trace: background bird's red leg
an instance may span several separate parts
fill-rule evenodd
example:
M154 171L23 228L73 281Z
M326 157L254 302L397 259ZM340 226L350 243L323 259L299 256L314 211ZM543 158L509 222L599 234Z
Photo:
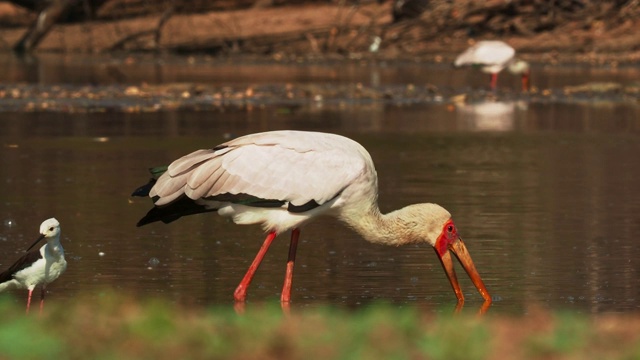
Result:
M522 82L522 91L527 92L529 89L529 73L527 72L528 73L524 73L521 78Z
M263 244L249 268L247 272L242 280L236 289L234 293L234 299L239 302L245 301L247 289L253 277L273 240L277 235L275 231L271 231L267 236Z
M492 73L491 76L491 85L490 85L492 90L495 90L497 86L497 82L498 74L496 73Z
M281 302L286 303L290 302L293 272L298 241L300 232L298 228L292 230L290 246L284 284L281 296Z

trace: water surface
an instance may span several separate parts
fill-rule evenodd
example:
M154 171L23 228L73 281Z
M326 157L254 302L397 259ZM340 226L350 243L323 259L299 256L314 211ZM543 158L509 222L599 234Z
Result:
M217 111L121 113L8 112L0 117L0 267L8 267L36 237L40 222L54 215L62 224L62 240L70 263L66 274L49 287L50 301L73 297L79 293L99 295L111 287L143 296L157 296L181 303L201 305L232 304L232 294L265 236L258 226L238 226L212 214L187 217L168 225L154 224L136 229L135 224L151 206L147 199L129 197L131 191L148 180L147 167L165 164L195 149L211 147L232 137L259 131L290 129L334 132L359 140L371 153L379 174L380 206L385 212L416 202L435 202L449 209L493 298L493 312L526 312L529 307L568 308L593 313L638 311L640 301L637 235L640 231L640 200L638 155L640 151L640 106L628 102L592 103L496 101L454 106L444 102L398 105L377 102L331 106L307 104L284 108L278 105L227 108ZM333 219L321 219L302 229L294 280L293 301L296 307L330 303L342 306L357 306L378 300L436 310L455 306L455 297L433 250L428 245L396 248L370 244ZM283 234L273 245L249 290L249 303L278 302L288 249L288 234ZM460 267L457 271L470 308L480 306L481 299ZM217 83L242 81L243 66L238 67L238 77L208 79ZM313 73L312 69L294 65L290 77L300 72ZM570 68L567 82L577 81ZM15 292L16 301L23 301L23 292ZM192 75L173 75L175 82ZM445 72L439 64L434 71Z

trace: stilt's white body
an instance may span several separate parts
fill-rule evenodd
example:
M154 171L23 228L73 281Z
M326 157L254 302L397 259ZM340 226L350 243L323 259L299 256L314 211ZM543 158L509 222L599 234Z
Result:
M64 251L58 240L54 244L48 243L39 248L39 252L43 258L37 260L28 267L13 274L13 279L0 284L0 292L10 288L26 289L33 290L36 286L41 284L45 286L56 280L66 269L67 263L64 257Z

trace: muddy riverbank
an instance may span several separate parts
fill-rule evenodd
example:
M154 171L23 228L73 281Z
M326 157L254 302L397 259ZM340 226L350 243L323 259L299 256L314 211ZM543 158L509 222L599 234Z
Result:
M508 2L493 1L481 6L469 1L458 0L451 2L435 2L430 10L413 19L397 21L392 14L392 3L361 2L357 4L320 2L283 6L268 6L194 13L154 13L133 17L110 18L107 8L102 15L105 20L57 25L36 49L40 52L70 52L101 53L127 51L171 53L205 53L216 56L250 55L280 61L302 61L310 59L346 59L405 60L439 62L448 61L458 52L479 39L499 39L509 42L525 59L543 63L581 62L597 65L616 66L621 63L636 63L640 58L640 38L637 34L640 27L638 5L632 1L588 7L589 1L575 2L585 5L577 9L550 8L542 9L533 5L508 8ZM1 46L8 50L20 39L26 27L0 29ZM0 7L0 12L28 22L35 14L7 6Z

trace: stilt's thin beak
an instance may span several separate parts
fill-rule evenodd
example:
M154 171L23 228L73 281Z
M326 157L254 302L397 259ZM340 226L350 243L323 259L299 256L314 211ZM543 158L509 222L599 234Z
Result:
M41 234L36 240L27 250L28 251L32 249L30 248L32 248L42 240L46 237L45 236L44 234Z
M460 288L450 254L452 252L457 258L469 276L471 280L486 302L491 303L492 300L468 252L466 247L461 239L459 238L449 246L449 250L439 257L449 280L455 293L459 303L464 302L464 297Z

